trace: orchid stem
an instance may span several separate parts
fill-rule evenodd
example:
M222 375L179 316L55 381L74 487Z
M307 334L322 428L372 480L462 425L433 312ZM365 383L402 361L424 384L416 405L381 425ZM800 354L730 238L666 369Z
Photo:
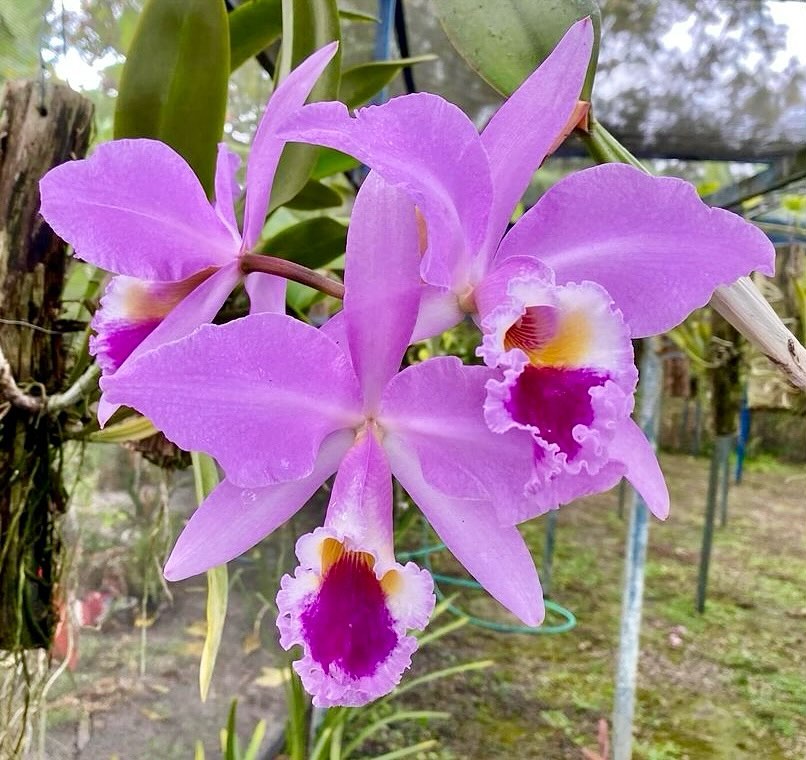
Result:
M246 253L241 258L241 268L244 273L259 272L275 275L297 282L336 298L343 299L344 295L344 285L330 278L324 276L304 266L288 260L262 254Z
M578 130L579 135L591 156L598 163L626 163L646 173L650 173L646 167L626 148L597 120L591 115L589 119L589 127L587 132Z

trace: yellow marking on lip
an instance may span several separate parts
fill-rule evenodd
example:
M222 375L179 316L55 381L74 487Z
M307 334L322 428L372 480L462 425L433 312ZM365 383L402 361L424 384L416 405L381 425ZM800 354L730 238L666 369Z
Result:
M215 267L208 267L181 281L166 283L131 283L127 285L122 302L124 315L135 320L162 319L181 301L217 270Z
M356 563L364 562L371 569L374 564L374 558L370 553L364 552L355 552L347 550L341 542L333 538L325 538L320 549L321 567L321 574L324 576L332 566L343 559Z
M590 323L586 315L580 311L572 311L562 315L559 322L557 331L551 340L539 348L527 351L531 363L536 365L549 366L580 366L589 350L592 336Z
M528 308L518 320L510 326L504 337L504 350L518 348L528 355L531 364L538 366L579 366L583 361L591 345L592 333L589 317L581 310L563 311L548 307L547 311L542 311L543 307L537 306Z
M400 590L402 584L402 580L399 573L393 569L386 572L381 579L381 585L382 589L387 596L395 593Z

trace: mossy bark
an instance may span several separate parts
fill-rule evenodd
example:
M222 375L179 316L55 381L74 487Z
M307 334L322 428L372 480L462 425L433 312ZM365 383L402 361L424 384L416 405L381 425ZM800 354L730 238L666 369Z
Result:
M53 394L63 390L65 367L64 345L57 328L66 266L66 247L39 215L39 180L51 167L85 154L89 142L93 109L91 102L64 86L25 81L5 83L0 97L0 345L17 385L32 395ZM0 398L0 543L0 649L13 651L48 646L55 622L53 606L53 587L58 567L58 537L56 521L65 504L60 468L61 436L58 419L6 403Z

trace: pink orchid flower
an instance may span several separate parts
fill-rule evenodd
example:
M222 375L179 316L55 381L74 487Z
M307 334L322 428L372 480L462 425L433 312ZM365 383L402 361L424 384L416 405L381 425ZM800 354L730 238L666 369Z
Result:
M360 704L391 690L408 663L415 644L404 629L424 626L434 602L430 582L412 563L403 567L393 560L390 479L392 473L417 503L446 546L489 593L526 623L536 626L543 618L542 597L534 564L516 527L499 524L496 510L521 498L517 484L530 464L527 432L490 433L481 410L487 382L501 373L483 366L464 366L456 357L439 357L398 371L415 323L420 299L419 244L414 206L407 196L370 174L357 195L348 236L344 310L345 344L340 346L328 333L281 314L259 313L220 326L204 325L189 336L141 355L107 379L106 390L111 403L126 403L146 415L180 447L207 452L218 460L227 476L191 517L164 568L167 579L179 580L241 555L295 513L333 472L338 472L325 526L297 543L300 566L293 578L285 577L278 600L282 645L302 644L305 656L295 666L318 704ZM444 494L459 478L466 483L462 498Z
M186 335L201 324L212 320L243 275L239 260L257 244L265 220L273 178L285 141L277 135L283 120L303 105L320 75L335 53L338 43L331 43L308 58L282 82L269 99L254 139L246 171L245 217L242 236L236 221L234 203L239 191L235 178L240 159L222 143L219 147L215 178L215 204L210 204L193 170L170 146L151 139L122 139L100 145L89 159L66 162L47 173L40 182L41 214L57 234L73 246L75 256L116 274L110 281L91 324L96 334L89 343L106 379L134 356ZM253 311L283 312L285 307L285 280L255 271L244 278ZM103 425L117 408L103 394L97 415Z
M425 286L414 340L438 334L471 314L485 335L479 353L488 365L501 368L503 376L489 381L483 409L492 431L522 430L530 434L534 461L524 489L533 500L512 502L499 515L506 522L519 522L585 494L606 490L626 475L659 518L669 513L668 493L650 444L630 417L637 377L630 340L666 331L709 300L715 289L755 270L771 274L775 251L763 233L734 214L704 206L691 185L679 179L651 177L625 164L608 164L577 172L558 182L507 231L513 209L574 111L590 57L594 33L589 18L573 24L549 57L500 108L480 135L461 110L436 95L423 93L401 97L350 113L337 101L306 106L285 123L284 137L331 147L351 154L412 198L424 218L427 243L420 269ZM460 495L465 486L457 479L452 495Z

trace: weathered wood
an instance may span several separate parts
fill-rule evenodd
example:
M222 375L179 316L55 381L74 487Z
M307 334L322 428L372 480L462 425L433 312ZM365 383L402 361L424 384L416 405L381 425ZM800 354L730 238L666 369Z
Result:
M66 259L65 246L39 215L39 180L50 168L86 153L90 136L93 108L91 102L64 86L23 81L6 83L0 96L0 347L16 385L34 396L39 388L49 395L64 390L65 362L64 345L55 327L60 311ZM52 593L58 558L58 539L53 525L64 503L59 464L60 441L58 424L49 416L6 403L0 409L0 508L0 649L15 650L48 646L54 622Z

